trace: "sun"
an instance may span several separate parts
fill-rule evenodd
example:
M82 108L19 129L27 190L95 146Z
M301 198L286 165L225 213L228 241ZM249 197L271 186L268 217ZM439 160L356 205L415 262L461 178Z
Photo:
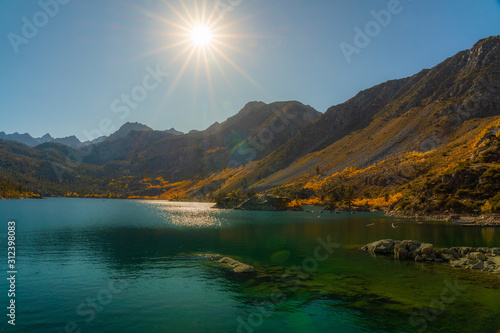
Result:
M165 53L168 57L165 67L175 69L177 73L171 82L164 99L168 99L173 93L185 75L190 72L194 74L193 87L195 91L200 87L206 87L213 109L215 109L214 86L214 76L224 79L228 86L233 86L227 72L234 71L241 75L259 90L265 92L261 86L242 68L238 64L239 55L243 56L247 54L240 47L245 39L255 40L255 36L238 33L238 26L251 17L232 21L221 10L220 1L206 0L195 0L191 1L179 0L162 1L166 5L165 16L159 13L146 11L139 9L146 17L162 24L162 28L151 31L158 36L159 48L144 52L140 56L149 56L156 53Z
M197 25L192 28L191 33L191 39L195 46L202 47L204 47L209 46L212 41L213 35L211 30L208 26L204 25Z

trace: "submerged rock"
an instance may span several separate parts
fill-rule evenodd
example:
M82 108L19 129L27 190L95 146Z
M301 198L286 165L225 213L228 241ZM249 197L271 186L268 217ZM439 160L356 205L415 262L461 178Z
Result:
M202 254L192 254L190 255L198 256L202 257L211 262L212 266L224 267L236 273L250 273L256 271L254 267L243 263L230 257L224 256L217 254L210 254L204 253Z
M221 258L218 262L237 273L250 273L255 271L254 267L240 262L232 258L228 257Z

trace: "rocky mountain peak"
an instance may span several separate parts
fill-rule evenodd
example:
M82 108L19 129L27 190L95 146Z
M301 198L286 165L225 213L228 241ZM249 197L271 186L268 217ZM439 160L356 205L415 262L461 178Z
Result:
M173 126L172 128L165 130L165 132L175 135L180 135L184 134L183 132L179 131L177 131Z
M251 101L253 102L248 102L240 111L240 113L244 114L258 108L262 107L266 105L266 103L259 101Z
M48 133L47 133L40 138L43 142L51 141L55 139Z
M471 51L477 50L481 52L487 51L485 52L487 52L492 50L500 45L500 35L496 36L494 36L486 38L480 40L472 47Z
M153 131L153 129L145 125L141 124L137 122L131 123L133 122L128 122L121 126L119 130L112 134L106 139L109 140L113 140L127 136L130 132L135 131Z
M484 66L488 66L495 62L499 60L500 46L500 36L496 36L483 39L478 42L469 50L467 67L471 67L474 68Z

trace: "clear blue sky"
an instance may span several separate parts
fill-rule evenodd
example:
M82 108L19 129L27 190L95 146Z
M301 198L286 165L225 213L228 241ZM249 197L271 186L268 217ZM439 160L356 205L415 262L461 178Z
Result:
M85 141L84 131L116 129L127 121L140 122L158 130L174 127L179 130L204 129L216 121L222 121L238 112L248 101L259 100L267 103L285 100L297 100L312 106L321 112L352 97L359 91L388 80L412 75L425 68L430 68L461 50L468 49L481 38L500 34L500 2L496 0L399 0L367 0L220 0L233 10L222 13L216 8L216 0L184 0L182 6L179 0L60 0L57 11L52 0L30 1L0 0L0 88L1 106L0 131L25 133L40 136L48 132L56 137L75 135ZM204 49L194 48L191 61L179 43L190 41L189 36L180 36L196 16L202 17L202 3L212 15L214 42ZM348 63L340 45L356 47L354 27L364 30L368 26L371 36L369 45L361 38ZM382 23L373 24L372 10L376 11L393 10L389 23L387 16L381 17ZM158 67L169 76L148 77ZM133 93L136 99L125 102L121 97ZM44 2L50 15L40 12ZM36 32L28 28L35 23L39 25Z

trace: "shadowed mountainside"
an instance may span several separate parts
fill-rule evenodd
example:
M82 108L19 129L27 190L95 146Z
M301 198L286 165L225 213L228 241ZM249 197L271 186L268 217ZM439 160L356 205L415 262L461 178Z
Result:
M278 102L267 105L261 102L250 102L236 115L228 119L221 124L216 123L204 131L194 131L188 134L175 136L163 132L149 131L132 134L96 145L84 159L85 163L101 165L113 160L116 165L120 161L125 162L121 171L133 171L147 177L161 176L166 180L176 181L189 179L195 177L203 177L214 172L248 163L271 153L295 135L298 131L320 115L316 110L297 102Z

